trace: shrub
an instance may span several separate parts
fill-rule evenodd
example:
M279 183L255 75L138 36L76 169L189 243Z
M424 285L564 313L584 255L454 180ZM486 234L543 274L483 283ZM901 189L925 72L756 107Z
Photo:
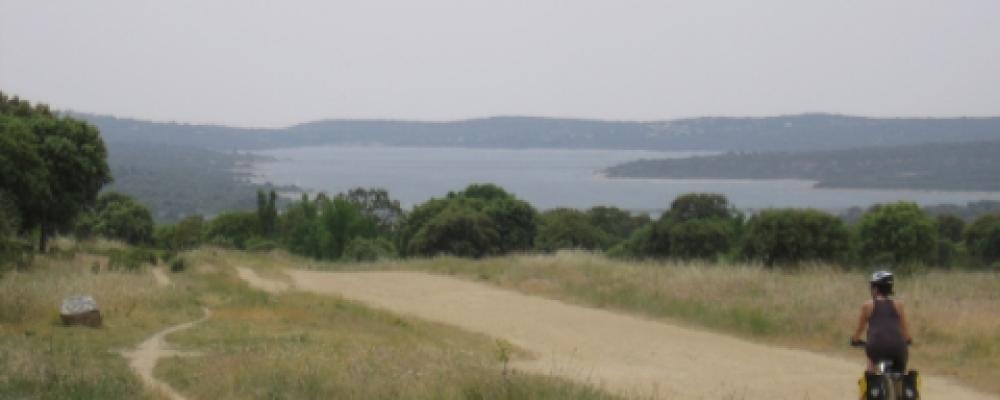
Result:
M803 261L832 261L843 254L848 248L849 233L839 218L821 211L806 209L776 209L763 211L751 217L747 225L741 248L742 255L749 259L761 262L768 266L779 265L795 265Z
M934 258L937 248L937 228L932 220L913 202L898 202L873 206L861 219L857 226L860 256L869 263L890 263L896 265L915 263L927 263Z
M969 253L988 266L995 267L1000 260L1000 214L991 214L979 218L972 224L968 228L965 234L965 240Z
M480 257L498 254L500 250L499 242L500 238L491 219L485 214L470 207L459 204L453 204L442 211L429 220L416 234L410 241L408 245L408 253L427 256L435 256L441 254L448 254L461 257Z
M115 249L110 251L108 265L109 269L114 270L123 270L131 272L137 271L145 264L156 264L156 257L154 253L148 250L140 248L128 248L124 250Z
M540 250L547 251L552 251L560 249L586 249L591 250L606 249L612 240L607 233L593 225L589 216L585 213L575 209L559 208L542 213L542 222L535 240L535 247Z
M695 219L674 224L669 230L670 252L671 256L686 259L698 258L709 259L713 258L719 254L726 252L729 248L733 234L732 226L727 222L720 220L701 220Z
M170 271L174 273L179 273L185 271L187 267L187 261L182 257L177 257L169 262L170 267Z
M252 237L246 241L245 246L246 250L251 251L265 252L273 250L279 247L278 243L272 240L264 238L258 237Z
M344 251L342 258L346 261L360 262L371 261L375 261L394 257L396 253L395 247L388 240L381 238L371 239L358 237L349 242Z

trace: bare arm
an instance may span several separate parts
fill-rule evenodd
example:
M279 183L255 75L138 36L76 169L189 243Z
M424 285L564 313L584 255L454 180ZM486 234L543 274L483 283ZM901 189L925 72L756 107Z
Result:
M912 342L912 338L909 332L908 324L903 305L900 301L894 301L893 303L899 316L901 332L906 343Z
M862 335L864 331L870 317L873 307L873 303L869 301L864 303L862 307L858 325L852 338L853 340L858 341L862 340Z

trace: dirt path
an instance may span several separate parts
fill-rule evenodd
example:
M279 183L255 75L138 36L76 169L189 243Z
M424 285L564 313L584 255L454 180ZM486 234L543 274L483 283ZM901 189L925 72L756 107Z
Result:
M172 282L168 275L164 271L162 267L156 267L151 270L155 280L158 286L163 287L171 286Z
M844 400L858 397L856 383L861 371L863 356L859 353L856 360L845 360L804 351L765 346L718 334L680 327L661 322L529 296L459 279L412 272L335 273L308 271L289 271L296 287L307 291L340 295L391 311L445 323L506 340L538 355L537 360L515 364L519 369L593 383L622 394L670 399L781 399ZM945 378L924 377L924 398L961 400L990 399L995 397L964 389Z
M289 289L289 284L284 282L268 279L261 277L252 269L244 267L236 267L238 276L245 281L252 287L271 293L279 293Z
M152 390L163 394L171 400L185 400L187 399L178 393L170 386L154 377L153 371L159 358L175 356L197 355L197 353L186 353L168 349L164 339L167 335L190 328L207 319L211 314L208 309L204 309L204 316L197 320L184 323L162 330L138 345L135 350L122 352L123 356L129 361L129 366L142 380Z

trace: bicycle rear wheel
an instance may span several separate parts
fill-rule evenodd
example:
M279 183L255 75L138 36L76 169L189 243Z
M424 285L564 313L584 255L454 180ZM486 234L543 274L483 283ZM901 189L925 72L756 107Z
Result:
M896 387L894 383L892 378L887 374L883 374L880 380L880 383L882 387L883 398L887 400L898 400L897 392Z

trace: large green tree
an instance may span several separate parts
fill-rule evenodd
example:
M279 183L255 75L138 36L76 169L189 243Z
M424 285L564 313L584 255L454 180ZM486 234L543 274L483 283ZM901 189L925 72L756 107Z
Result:
M44 105L32 106L26 101L0 93L0 128L5 138L0 145L1 156L0 168L13 169L13 176L8 177L5 169L1 190L18 194L16 202L22 221L22 229L37 229L39 249L44 251L50 234L70 227L78 213L93 204L101 187L112 180L107 163L107 150L96 128L82 121L54 114ZM30 133L30 140L25 134L25 126ZM37 164L40 159L43 170L43 174Z
M496 241L492 243L477 241L476 246L483 246L475 251L462 253L503 253L512 251L532 249L537 231L538 212L529 204L493 184L474 184L459 192L450 192L444 199L432 199L417 206L405 217L400 236L401 249L409 254L427 254L426 251L411 253L412 242L423 228L440 214L453 207L457 209L449 213L467 217L473 214L482 214L491 225ZM494 238L491 234L479 239ZM464 208L476 212L470 214ZM428 242L424 240L423 245Z
M873 206L862 217L856 226L861 257L868 263L890 263L894 264L927 263L935 256L937 240L937 229L934 222L917 204L910 202L899 202Z
M543 213L541 217L541 223L535 240L537 249L545 251L552 251L562 249L578 249L597 250L606 249L611 241L608 234L594 225L586 213L575 209L563 208L557 208Z
M424 224L420 228L409 242L407 252L414 255L433 256L444 254L462 257L472 257L476 258L500 253L500 238L493 222L486 214L462 203L453 203L432 217Z
M117 192L108 192L101 195L93 208L80 214L77 220L77 233L81 236L100 235L108 238L119 239L134 245L151 243L153 239L153 232L154 226L152 217L148 209L131 197Z
M742 243L742 254L749 259L761 262L767 266L780 265L794 265L804 261L832 261L846 253L849 245L849 234L841 219L822 211L809 209L773 209L759 212L749 219Z
M965 239L966 245L972 255L978 258L987 265L993 265L1000 260L1000 214L991 214L980 217L969 226L965 234Z

